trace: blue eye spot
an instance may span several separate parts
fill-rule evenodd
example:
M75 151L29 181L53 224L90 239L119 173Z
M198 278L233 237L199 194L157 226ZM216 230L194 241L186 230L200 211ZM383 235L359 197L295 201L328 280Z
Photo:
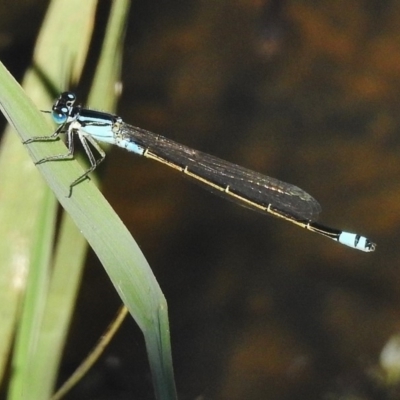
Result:
M56 124L60 125L66 122L67 120L67 114L55 111L52 112L52 117Z

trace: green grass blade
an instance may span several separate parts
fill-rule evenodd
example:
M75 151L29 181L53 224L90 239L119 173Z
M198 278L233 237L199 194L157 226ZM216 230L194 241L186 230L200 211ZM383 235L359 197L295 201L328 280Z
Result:
M169 399L175 398L175 388L173 382L172 365L169 344L169 336L166 301L145 258L127 230L118 217L91 181L85 181L74 188L72 196L67 198L69 184L83 172L75 160L40 164L39 169L62 205L69 214L94 250L105 268L114 286L145 335L146 341L151 337L155 343L151 345L154 352L151 356L157 366L153 376L156 384L156 393L161 393L158 398ZM43 117L27 98L22 90L2 66L0 66L0 80L3 90L0 94L0 104L4 113L23 139L42 134L45 130ZM63 152L57 149L64 145L57 143L34 143L26 146L35 161L46 156L43 147L52 147L51 155ZM24 113L25 118L18 119L14 112L17 107Z
M165 300L144 258L116 216L87 180L75 189L71 199L66 199L69 183L82 173L81 167L74 161L42 164L38 166L63 205L79 223L79 229L86 235L110 276L116 288L144 333L157 399L171 399L176 398L171 356L167 309ZM56 254L54 275L49 285L49 298L43 313L42 329L38 333L36 360L39 368L32 368L35 373L26 382L37 394L31 398L45 398L54 381L59 358L73 304L80 275L79 266L85 252L85 246L82 240L78 239L74 246L79 250L74 252L61 241ZM111 103L96 103L95 106L102 109L111 109L115 103L114 86L115 77L119 75L121 63L121 47L124 23L129 4L126 0L113 3L110 21L93 88L94 97ZM0 83L4 89L0 96L0 100L4 111L17 129L23 141L32 136L42 136L51 132L43 122L43 116L31 114L32 106L14 84L12 79L3 68L0 72ZM58 1L57 16L53 19L47 18L44 25L50 32L62 24L73 28L69 38L75 45L71 47L68 38L62 39L64 58L64 64L66 59L82 60L82 56L73 56L73 49L89 42L81 37L89 37L77 29L77 23L68 23L68 12L60 12L60 5L68 5L72 10L71 1ZM57 73L52 69L46 71L46 60L51 59L60 60L60 51L50 37L42 34L38 42L38 47L44 49L37 58L37 69L45 72L50 82L58 82ZM25 147L31 154L34 160L39 160L51 154L65 153L65 146L59 142L51 143L35 143ZM25 81L39 92L42 84L36 75L31 73ZM72 231L67 237L78 237L67 217L63 226ZM66 282L64 273L68 270L71 274L71 281L67 288L61 284ZM92 19L80 13L77 19L88 21L90 32ZM37 101L34 94L36 104L48 103L46 101ZM77 69L72 76L79 76ZM56 20L62 14L63 21ZM46 238L47 246L52 241ZM46 369L42 368L47 358ZM60 35L53 34L59 41ZM60 237L65 237L62 230ZM108 213L109 217L103 221ZM36 247L40 249L40 242ZM24 146L20 145L22 152Z
M26 288L31 261L33 244L37 236L37 230L41 228L41 222L38 218L39 205L47 202L50 191L43 188L43 181L25 152L21 151L21 144L16 135L6 134L2 140L0 154L0 185L1 189L0 198L0 311L1 318L0 331L0 377L3 377L14 340L15 330L19 320L23 298Z
M57 369L49 370L49 360L54 361L61 352L65 340L66 330L63 324L53 326L53 331L49 332L46 320L58 306L64 311L72 308L74 303L66 296L62 296L63 304L51 305L47 296L49 287L48 274L53 246L54 222L56 218L56 202L54 197L32 163L14 132L7 130L3 158L7 161L8 155L12 153L12 164L19 167L13 169L5 168L2 178L19 183L19 193L6 191L14 203L22 202L18 213L22 215L25 210L30 210L30 215L24 219L14 217L15 228L23 231L26 224L33 225L37 229L31 229L29 238L26 234L23 248L26 253L26 264L30 266L27 294L24 309L21 316L15 348L9 398L21 398L20 394L29 391L29 399L48 398L56 376ZM52 85L63 80L61 74L66 72L66 65L74 65L72 72L73 79L77 79L80 74L89 44L96 5L96 1L81 2L76 0L52 1L36 45L34 60L36 68ZM51 104L49 95L44 89L44 82L36 72L29 71L24 80L24 85L34 98L36 104L45 104L44 110ZM14 120L28 124L31 117L20 107L14 105ZM69 261L75 266L82 265L84 257L80 251L69 254ZM11 343L13 332L10 328L4 337L10 340L2 341L4 356ZM17 302L6 291L8 298L0 306L16 309ZM14 313L5 325L15 327L17 322L18 314ZM8 214L15 208L0 199L1 209L5 209ZM11 246L5 250L8 258L16 258ZM64 275L70 277L72 269L66 264ZM48 125L43 123L41 135L50 131ZM39 340L49 335L58 340ZM8 95L10 100L15 93L11 90ZM80 10L79 15L74 11L78 6ZM0 275L3 280L3 262ZM76 293L78 283L72 290ZM14 164L20 158L22 162ZM6 356L0 361L5 362ZM60 26L66 27L60 31ZM80 234L75 230L74 235ZM23 292L25 283L20 291Z
M109 20L106 31L105 38L88 100L90 107L111 112L115 111L116 104L119 93L119 86L122 64L122 55L125 31L130 4L130 0L120 0L112 3Z
M28 282L24 298L24 305L20 323L16 338L16 349L12 366L14 373L13 383L10 388L8 397L11 399L20 399L27 398L34 399L39 398L40 391L35 390L32 385L34 379L30 377L32 373L40 363L37 356L41 354L36 351L37 342L36 338L41 337L42 326L49 282L51 254L51 248L46 244L53 243L55 225L55 221L53 217L56 209L56 203L52 195L46 195L38 214L39 218L37 220L39 226L36 230L35 242ZM43 360L42 364L47 361Z

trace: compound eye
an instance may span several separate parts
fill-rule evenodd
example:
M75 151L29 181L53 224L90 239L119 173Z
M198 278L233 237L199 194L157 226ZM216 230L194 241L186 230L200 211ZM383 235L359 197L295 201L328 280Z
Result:
M67 120L67 114L62 110L56 111L58 110L53 110L52 113L52 117L56 124L60 125L66 122Z

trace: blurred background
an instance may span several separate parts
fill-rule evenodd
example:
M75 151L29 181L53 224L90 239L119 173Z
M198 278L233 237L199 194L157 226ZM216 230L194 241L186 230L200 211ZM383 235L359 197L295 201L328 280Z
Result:
M102 168L105 195L137 241L149 261L169 304L172 346L179 399L230 400L397 399L400 395L400 344L400 279L398 238L400 231L400 3L393 0L312 1L308 0L134 0L127 28L122 78L123 92L117 112L126 122L159 133L184 144L294 184L312 194L322 205L321 223L366 235L378 244L376 252L368 254L347 248L277 219L247 210L214 196L168 168L112 147ZM133 320L128 320L96 367L66 399L150 399L154 397L142 335ZM59 380L64 381L96 342L121 303L95 255L90 253ZM22 0L0 4L0 58L16 77L21 77L30 63L34 42L47 6L47 1ZM107 18L109 2L100 3L97 22L100 26Z

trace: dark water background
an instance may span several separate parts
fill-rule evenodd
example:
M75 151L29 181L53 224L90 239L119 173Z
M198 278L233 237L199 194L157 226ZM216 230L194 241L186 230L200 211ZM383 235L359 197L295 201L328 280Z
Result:
M389 386L380 378L379 355L390 338L400 330L400 270L399 266L400 200L400 2L369 0L362 1L160 0L137 0L132 3L124 51L123 93L117 112L129 123L157 132L190 146L300 186L322 203L321 223L364 234L379 244L376 253L366 254L352 250L288 224L236 206L210 194L165 167L115 148L109 152L104 170L104 192L143 250L168 300L176 381L180 399L256 400L371 399L399 399L398 385ZM154 399L142 335L133 321L127 321L102 359L67 399ZM61 374L64 378L74 369L102 333L120 303L95 255L90 255ZM19 7L1 8L0 57L17 76L28 66L34 38L46 8L46 3L21 1Z

